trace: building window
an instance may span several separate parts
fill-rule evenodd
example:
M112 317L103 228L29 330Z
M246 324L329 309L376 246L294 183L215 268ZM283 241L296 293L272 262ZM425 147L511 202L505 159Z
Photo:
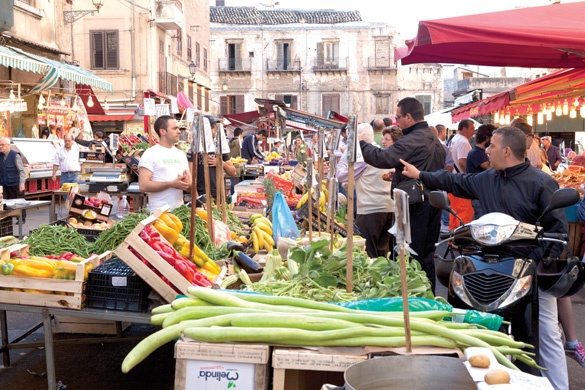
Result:
M331 111L338 113L340 112L340 94L322 94L322 116L327 118L327 114Z
M290 67L291 61L291 44L288 42L278 42L277 45L277 69L282 70L286 70Z
M191 37L187 35L187 59L190 60L192 59L192 50Z
M254 52L249 52L249 58L254 58Z
M195 62L198 67L200 64L200 44L197 42L195 46L196 50L195 57Z
M424 114L425 116L431 114L431 108L432 96L430 95L415 95L415 97L423 106L424 110Z
M380 96L376 96L376 114L389 114L390 112L389 113L390 96L388 95L384 95Z
M204 71L207 71L207 50L205 47L203 53L204 53L203 58Z
M199 86L197 86L197 108L198 110L202 110L203 108L203 103L202 105L203 99L203 87Z
M181 29L177 29L176 31L177 47L177 53L180 57L182 54L182 31Z
M188 96L192 102L195 102L194 95L194 88L193 84L189 82L188 91Z
M319 42L317 45L317 63L318 68L322 68L335 69L339 67L339 47L338 42L327 41L325 42Z
M296 95L282 95L278 94L276 95L275 96L275 100L285 101L284 102L287 106L288 107L293 109L297 109L297 103L298 99Z
M242 69L241 46L243 46L239 43L228 43L227 47L228 51L228 70L240 70Z
M118 30L108 30L106 31L90 31L91 47L91 69L119 69L119 60L118 55L119 49Z
M230 95L226 96L220 96L220 109L221 115L241 113L244 112L244 95Z
M204 98L205 106L205 112L209 112L210 108L209 107L210 95L210 91L211 90L207 89L205 91L205 100Z

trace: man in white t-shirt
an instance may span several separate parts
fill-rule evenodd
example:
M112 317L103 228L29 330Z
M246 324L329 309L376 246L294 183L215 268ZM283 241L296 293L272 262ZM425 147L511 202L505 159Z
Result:
M475 127L474 122L468 119L464 119L459 123L458 130L458 134L455 135L450 144L450 148L455 165L457 173L466 173L466 159L471 147L469 140L474 135Z
M449 146L454 163L454 172L461 174L466 174L466 162L467 156L471 149L471 145L469 141L475 133L475 125L473 121L468 119L463 119L458 126L458 133L453 138ZM451 194L448 195L453 209L466 224L473 220L474 211L470 199L458 198ZM459 226L459 220L451 215L450 218L449 228L453 229Z
M160 143L147 149L142 156L139 163L139 187L141 192L147 192L149 196L149 210L154 211L167 204L171 209L183 205L183 192L189 190L191 185L191 179L188 162L185 153L174 146L179 139L180 131L177 120L170 116L160 116L154 124L155 131L159 137Z

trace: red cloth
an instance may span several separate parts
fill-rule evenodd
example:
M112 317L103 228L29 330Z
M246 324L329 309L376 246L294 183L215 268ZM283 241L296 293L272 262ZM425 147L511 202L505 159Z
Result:
M452 208L463 221L466 224L473 220L474 211L470 200L456 197L449 193L449 199L451 203ZM460 222L454 215L450 215L449 229L452 230L460 226Z

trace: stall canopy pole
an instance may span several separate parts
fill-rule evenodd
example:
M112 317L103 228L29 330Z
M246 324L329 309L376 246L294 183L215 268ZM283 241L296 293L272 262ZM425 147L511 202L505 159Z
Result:
M309 157L308 162L307 184L308 198L308 207L309 229L309 244L312 244L313 228L312 230L313 208L312 190L313 182L313 159Z
M194 116L191 126L192 139L191 144L191 150L193 158L192 184L191 187L191 205L190 228L190 234L189 257L193 262L194 258L194 251L195 229L196 208L197 188L198 157L200 139L201 113L198 113L198 115Z
M333 251L334 237L335 215L337 208L337 197L336 174L336 165L337 161L335 155L335 150L336 150L340 135L340 129L333 129L329 146L330 156L328 179L328 186L329 196L327 220L327 231L330 235L330 250Z
M216 146L216 189L217 207L218 211L222 209L222 220L225 224L227 221L227 215L225 205L224 189L223 158L223 139L224 135L223 131L223 126L220 122L216 126Z
M357 118L353 115L349 117L348 134L347 160L348 164L348 188L347 221L347 263L346 286L346 291L350 294L353 290L353 237L354 215L354 165L356 158L356 147L360 147L357 144Z
M397 245L400 249L400 272L403 307L405 330L405 346L408 353L412 353L411 334L408 297L408 291L406 273L406 249L407 245L410 241L410 227L408 195L403 191L398 189L394 189L394 196L396 220L394 228L393 227Z
M319 215L321 214L321 197L323 196L322 191L324 172L324 129L321 127L318 131L318 148L316 149L318 154L318 169L317 198L319 201L318 203ZM318 220L318 227L319 237L321 237L321 220L319 216Z

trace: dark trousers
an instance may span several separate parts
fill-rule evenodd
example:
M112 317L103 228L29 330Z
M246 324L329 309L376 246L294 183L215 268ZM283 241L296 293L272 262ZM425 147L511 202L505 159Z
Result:
M366 239L366 250L369 258L386 257L390 248L390 242L391 236L388 231L392 224L392 213L373 213L369 214L357 214L356 223L362 237Z
M431 282L433 294L435 290L435 280L436 276L435 271L434 257L435 247L434 245L438 239L440 231L440 222L441 210L431 206L428 199L422 203L411 205L409 210L410 214L410 225L412 242L410 246L417 254L415 257L420 263L423 269Z
M24 191L20 192L19 185L15 186L3 186L3 198L6 199L11 199L24 198ZM23 223L26 218L26 210L23 210L22 213L23 219Z

